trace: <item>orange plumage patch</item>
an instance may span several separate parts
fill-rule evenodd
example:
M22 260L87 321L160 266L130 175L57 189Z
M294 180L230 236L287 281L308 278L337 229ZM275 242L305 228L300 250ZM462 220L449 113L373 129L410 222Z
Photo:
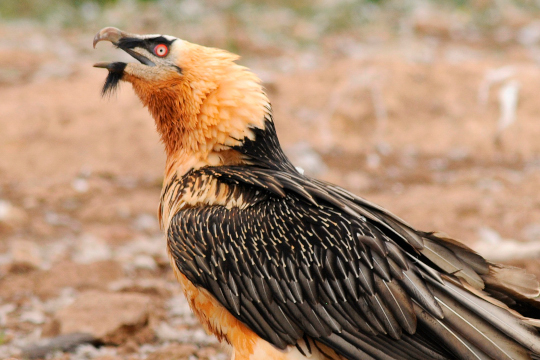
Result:
M224 341L233 346L235 353L235 360L248 359L254 353L254 349L259 338L256 334L245 325L238 320L228 311L212 296L207 291L192 284L176 267L173 261L171 261L176 276L182 287L191 308L202 324L207 333L216 335L220 341Z
M211 152L219 152L227 147L240 144L240 140L246 137L254 139L249 127L264 128L265 105L269 103L258 78L252 73L234 62L238 57L225 51L201 46L184 42L175 55L178 59L176 64L181 70L181 76L173 73L163 74L159 81L151 82L126 73L124 80L131 82L135 91L155 119L157 129L165 146L168 159L181 158L183 154L198 155L200 160L206 159Z
M294 347L290 347L285 350L280 350L261 338L236 318L211 295L207 291L192 284L177 268L171 258L171 263L175 273L176 277L181 285L192 310L203 326L207 333L213 334L218 338L220 342L224 341L233 347L233 360L301 360L306 358ZM316 360L339 360L344 359L331 349L321 344L317 343L317 348L313 347L311 359Z

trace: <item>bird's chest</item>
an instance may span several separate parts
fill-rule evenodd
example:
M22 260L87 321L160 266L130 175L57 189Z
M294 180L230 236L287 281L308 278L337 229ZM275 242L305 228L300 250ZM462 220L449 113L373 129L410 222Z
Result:
M210 175L204 175L190 176L189 174L181 178L173 178L169 183L164 186L162 191L159 212L159 218L163 228L167 230L173 217L183 210L194 207L221 206L228 208L244 206L242 199L242 195L235 187L225 183Z

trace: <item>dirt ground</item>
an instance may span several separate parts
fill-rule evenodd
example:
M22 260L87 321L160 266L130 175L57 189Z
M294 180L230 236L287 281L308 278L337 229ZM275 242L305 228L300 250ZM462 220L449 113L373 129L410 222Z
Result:
M165 157L151 118L126 83L112 98L101 98L100 92L105 76L104 70L92 68L94 62L126 56L103 44L91 52L92 32L57 33L53 41L31 26L14 27L6 25L0 27L0 358L41 356L33 346L46 339L77 332L90 332L95 338L71 352L55 351L46 356L65 359L226 359L226 352L201 330L183 299L167 261L164 239L157 225L156 214ZM502 43L486 39L475 41L448 36L443 25L419 21L414 36L353 41L331 36L322 39L319 50L305 49L273 56L254 51L240 60L261 76L274 107L276 127L283 146L294 163L311 175L336 183L386 208L420 229L443 232L472 246L490 259L523 266L540 277L540 100L539 45L510 40ZM16 40L24 33L23 45Z

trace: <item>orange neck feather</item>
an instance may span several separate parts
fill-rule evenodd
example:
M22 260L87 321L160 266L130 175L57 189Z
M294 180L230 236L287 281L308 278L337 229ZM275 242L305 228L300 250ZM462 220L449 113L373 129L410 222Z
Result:
M264 129L264 117L267 110L268 100L262 89L259 79L245 68L234 63L236 56L221 50L209 48L187 43L182 55L182 76L174 75L151 84L134 78L129 80L138 96L153 116L167 155L166 177L181 168L183 173L194 167L210 164L212 155L227 150L232 146L240 145L242 139L247 137L253 139L254 135L250 129L254 127ZM217 156L222 161L228 157Z

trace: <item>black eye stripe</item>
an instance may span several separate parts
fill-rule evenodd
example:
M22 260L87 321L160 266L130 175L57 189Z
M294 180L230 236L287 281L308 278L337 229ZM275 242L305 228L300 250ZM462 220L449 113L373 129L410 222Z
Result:
M157 36L159 37L145 39L133 38L124 38L120 39L116 45L117 47L125 49L126 48L131 49L139 47L140 48L144 48L148 51L152 53L155 47L159 44L163 44L170 48L171 44L177 39L169 40L162 36Z

